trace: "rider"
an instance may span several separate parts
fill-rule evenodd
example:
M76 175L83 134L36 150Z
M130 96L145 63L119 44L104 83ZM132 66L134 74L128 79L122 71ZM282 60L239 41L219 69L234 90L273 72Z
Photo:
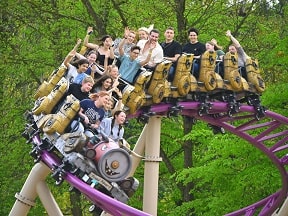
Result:
M144 60L139 59L141 58L136 58L138 57L141 50L142 49L138 46L133 46L130 51L129 56L124 54L124 50L123 47L126 42L127 39L123 39L120 43L119 47L119 51L120 55L119 59L121 63L119 70L120 76L126 81L132 84L133 84L135 76L137 75L137 73L141 67L147 64L150 60L155 47L156 47L156 43L154 41L148 44L147 51L148 54Z
M159 37L160 33L157 29L152 29L150 32L148 40L139 40L137 44L140 48L140 52L138 58L141 62L142 61L146 60L149 55L151 55L151 57L149 61L144 67L150 69L154 69L157 63L160 63L163 59L163 50L161 46L158 42ZM152 54L150 48L153 47L154 47L153 52Z
M90 99L85 99L80 102L80 107L79 116L84 120L84 124L88 126L94 130L98 130L101 121L103 120L105 113L104 107L107 102L108 104L108 102L110 98L109 92L105 91L100 92L89 95ZM81 123L76 131L80 131L84 132L84 127ZM72 121L72 129L74 125L75 127L75 120L74 123Z
M88 74L88 76L84 78L81 84L73 83L69 85L69 88L67 92L67 95L72 94L80 101L84 99L89 99L89 94L94 84L94 79L90 76Z
M126 114L121 110L117 110L114 114L112 118L104 118L100 125L100 131L116 142L123 138L124 133L124 129L123 126L125 122L126 118Z
M172 27L168 27L165 32L164 34L165 38L165 42L162 42L161 45L162 48L164 53L164 59L174 62L170 68L168 76L168 81L171 82L172 82L175 74L176 64L176 63L182 52L182 48L180 44L174 40L174 28Z
M198 30L194 28L190 28L188 31L189 42L185 44L182 48L182 52L185 53L194 54L194 58L193 65L191 70L192 73L195 77L197 79L199 78L200 62L200 58L201 56L206 50L205 44L202 43L198 41Z
M233 53L237 53L238 55L238 65L240 73L244 79L248 80L247 75L247 74L245 66L246 61L249 56L247 55L237 39L232 35L230 30L227 30L226 35L226 36L230 38L233 44L229 46L229 52Z

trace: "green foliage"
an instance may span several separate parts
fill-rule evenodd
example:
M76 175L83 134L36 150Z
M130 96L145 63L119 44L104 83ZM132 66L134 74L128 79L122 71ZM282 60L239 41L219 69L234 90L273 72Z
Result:
M288 87L286 81L282 80L285 82L278 82L278 83L274 85L268 86L268 88L261 98L262 100L263 105L267 107L268 109L281 114L285 116L288 116L287 107L288 109L288 99L287 101L288 95Z
M206 132L206 138L204 139L200 136L193 140L199 143L196 148L194 160L195 165L191 168L182 170L177 176L177 181L186 184L190 182L195 182L195 186L191 192L194 196L194 200L190 202L189 206L195 208L195 215L221 215L249 205L263 198L276 191L280 186L279 174L274 171L274 168L267 159L259 152L255 151L254 147L249 145L244 141L230 134L226 134L222 136L207 135L211 132ZM174 213L183 215L183 210L189 204L185 203L177 208L176 212L172 211ZM203 128L203 132L206 130Z

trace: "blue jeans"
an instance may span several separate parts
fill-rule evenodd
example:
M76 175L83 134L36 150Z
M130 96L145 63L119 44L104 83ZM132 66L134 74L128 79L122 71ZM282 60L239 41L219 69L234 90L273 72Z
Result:
M168 81L171 82L173 81L175 74L175 68L172 64L171 66L168 73Z
M192 65L191 70L191 74L198 80L199 77L200 63L198 59L194 59Z

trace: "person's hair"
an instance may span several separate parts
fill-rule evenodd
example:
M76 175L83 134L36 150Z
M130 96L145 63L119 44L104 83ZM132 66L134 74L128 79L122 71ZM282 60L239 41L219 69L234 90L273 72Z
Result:
M89 64L89 62L86 58L84 59L85 58L77 60L74 62L70 64L74 66L78 69L80 65L87 64Z
M131 52L135 50L139 50L140 52L141 48L140 47L135 45L136 46L132 46L130 49L130 53Z
M105 41L107 38L111 38L111 39L113 38L109 35L105 35L101 38L100 39L100 43L101 41L100 46L103 46Z
M119 67L115 64L111 64L113 65L108 65L107 68L107 70L106 70L104 75L108 75L109 76L111 71L112 71L113 68L117 68Z
M205 42L215 47L215 44L213 42L209 41Z
M93 93L89 95L89 97L90 99L95 101L96 100L100 97L109 96L110 98L110 95L108 91L101 91L97 93Z
M134 30L130 30L130 32L128 32L133 34L136 35L136 32Z
M97 56L98 54L99 53L94 50L90 50L92 51L88 52L87 56L91 56L89 55L94 54Z
M190 28L188 31L188 36L189 36L191 32L195 32L198 37L198 35L199 33L197 29L195 28Z
M92 77L88 75L88 76L85 77L82 82L84 85L84 83L88 83L88 82L93 84L94 86L94 79Z
M147 33L147 35L148 33L149 35L148 30L146 27L142 27L138 29L138 33L139 31L143 31Z
M140 31L145 31L148 35L153 28L154 28L154 24L151 24L148 28L144 27L141 27L137 30Z
M103 75L99 78L99 79L95 81L95 83L93 87L93 89L97 87L102 86L102 85L104 82L105 81L108 79L111 79L111 87L113 84L113 80L111 76L106 74L105 74Z
M175 31L173 27L169 26L171 27L166 28L166 30L170 30Z
M157 29L152 29L150 32L150 36L152 32L156 33L160 35L160 31Z

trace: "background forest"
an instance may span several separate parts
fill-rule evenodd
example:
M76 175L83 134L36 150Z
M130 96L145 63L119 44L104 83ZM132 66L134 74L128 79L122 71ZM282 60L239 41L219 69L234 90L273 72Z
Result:
M135 29L152 24L161 31L160 41L164 40L163 31L169 26L176 28L176 40L183 44L187 41L187 29L194 26L200 30L199 41L204 42L216 38L219 44L227 48L230 42L224 34L229 28L243 46L247 54L259 59L267 89L262 96L262 104L275 112L288 116L288 88L287 84L288 74L288 0L250 0L246 1L230 0L185 0L78 0L8 0L0 2L0 24L1 46L0 56L1 74L1 115L0 122L1 132L0 155L0 215L8 215L15 201L14 194L19 192L33 165L33 159L29 154L31 147L21 135L25 122L23 115L25 111L31 109L34 101L32 97L38 86L60 64L79 38L84 39L88 25L96 29L90 37L96 39L105 34L111 34L114 38L122 36L125 26ZM207 125L201 121L184 127L182 116L169 119L163 119L161 133L161 156L164 160L160 165L158 215L222 215L251 204L277 191L281 184L278 173L265 156L248 143L229 133L222 135L214 135ZM83 197L69 192L67 182L57 187L53 179L49 177L48 183L64 215L91 215L88 211L90 204ZM144 125L131 120L125 131L125 137L133 147ZM131 206L142 209L142 184L139 189L129 202ZM48 215L38 199L37 204L28 215ZM143 183L143 163L134 175Z

